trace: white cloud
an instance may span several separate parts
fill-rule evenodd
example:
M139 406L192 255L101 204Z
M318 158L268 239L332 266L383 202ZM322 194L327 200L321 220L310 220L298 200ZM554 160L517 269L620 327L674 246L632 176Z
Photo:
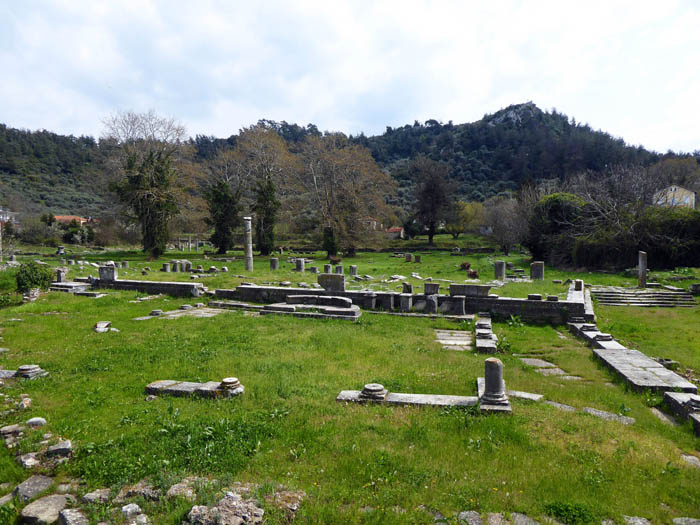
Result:
M4 79L0 84L0 120L13 127L44 128L63 133L100 135L102 117L117 109L150 109L180 118L191 132L227 136L262 118L317 124L319 128L373 134L392 126L433 118L468 123L512 103L532 100L546 110L553 107L593 127L653 149L700 150L700 72L697 66L700 43L700 9L693 2L491 2L419 2L321 1L238 3L220 2L94 2L66 0L58 3L13 2L0 7L0 58Z

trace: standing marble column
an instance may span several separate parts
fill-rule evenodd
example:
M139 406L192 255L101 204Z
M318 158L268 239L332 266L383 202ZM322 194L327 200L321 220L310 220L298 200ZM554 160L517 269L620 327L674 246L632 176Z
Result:
M251 272L253 271L253 259L252 236L252 217L244 217L245 239L245 270Z

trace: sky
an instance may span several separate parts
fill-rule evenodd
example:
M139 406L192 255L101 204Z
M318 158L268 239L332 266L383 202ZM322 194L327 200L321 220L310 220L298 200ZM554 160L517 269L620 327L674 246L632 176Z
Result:
M99 137L103 131L103 120L117 111L149 111L180 119L191 137L197 134L227 137L262 119L317 125L322 130L378 135L387 128L433 119L457 123L472 122L509 105L531 101L544 110L553 109L628 142L661 152L700 150L700 1L527 1L305 1L161 1L5 0L0 3L0 121L11 127Z

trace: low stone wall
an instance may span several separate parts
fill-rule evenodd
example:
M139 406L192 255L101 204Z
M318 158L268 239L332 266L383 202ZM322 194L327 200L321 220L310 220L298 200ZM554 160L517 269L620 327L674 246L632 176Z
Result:
M572 317L586 318L586 311L583 291L572 295L568 301L553 301L487 296L459 296L437 295L438 311L443 314L456 315L474 314L481 312L490 312L493 319L508 319L512 316L518 316L524 321L538 323L564 324ZM392 292L310 290L306 288L276 287L268 286L242 285L234 289L217 289L216 298L261 303L284 303L289 295L306 295L313 294L325 296L336 296L350 298L354 304L364 309L381 309L389 311L401 311L401 294ZM420 312L424 310L428 302L426 294L411 294L411 310Z
M180 297L198 297L204 293L204 286L200 283L173 282L155 281L123 280L108 280L96 279L91 282L94 288L106 288L120 290L128 290L137 291L150 294L162 294Z
M570 317L583 317L585 313L584 303L571 301L549 301L502 297L474 297L468 296L466 300L465 310L467 314L475 314L481 312L490 312L492 319L508 319L512 316L518 316L524 321L535 323L565 324Z

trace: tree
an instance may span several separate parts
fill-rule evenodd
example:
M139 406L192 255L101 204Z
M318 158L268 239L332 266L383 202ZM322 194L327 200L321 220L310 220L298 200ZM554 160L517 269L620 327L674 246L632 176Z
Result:
M255 215L255 228L256 244L262 255L269 255L274 248L274 230L281 204L278 194L280 190L284 192L284 185L288 175L296 169L295 158L290 154L284 141L275 130L264 122L260 122L256 125L241 130L237 144L237 150L242 157L241 161L247 178L250 182L253 198L251 208Z
M485 216L486 224L492 228L492 235L503 251L505 255L508 255L513 245L517 244L523 240L525 235L527 226L521 218L517 200L507 196L498 196L490 199L484 203Z
M244 190L245 176L240 153L229 150L220 152L209 165L210 180L204 194L209 212L209 216L206 220L209 225L213 226L214 230L210 240L217 248L219 254L224 254L234 246L234 231L241 223L240 213L241 209L240 201Z
M392 217L393 213L386 203L387 197L394 192L395 186L390 176L380 170L368 150L363 146L352 144L344 134L335 133L322 136L309 136L302 151L303 169L300 173L300 188L302 192L302 203L316 215L323 231L323 245L329 256L336 255L339 248L349 255L353 254L361 241L367 247L384 234L376 229L376 223Z
M439 223L447 218L454 201L454 188L448 181L448 166L421 156L411 162L410 170L417 184L416 193L416 217L424 224L428 231L428 243L433 246L433 239Z
M484 215L484 208L482 203L478 202L467 202L459 201L454 203L452 208L449 213L445 229L454 239L458 239L459 235L465 232L470 228L483 223Z
M141 226L143 249L154 257L158 257L164 253L168 238L168 223L178 212L177 200L174 185L177 175L176 164L185 133L184 127L174 119L159 117L152 110L147 113L124 112L115 114L104 121L105 129L104 139L116 146L110 159L119 179L110 186L131 213L132 219L138 221Z

